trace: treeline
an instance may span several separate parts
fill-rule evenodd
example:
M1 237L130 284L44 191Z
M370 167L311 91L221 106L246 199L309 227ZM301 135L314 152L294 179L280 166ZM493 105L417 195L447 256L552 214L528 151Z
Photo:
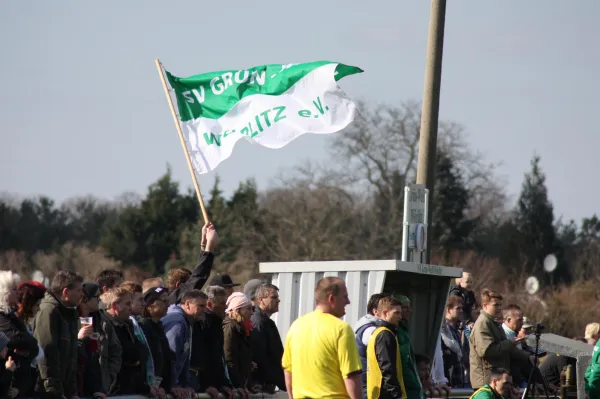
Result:
M384 259L398 256L401 241L404 186L415 179L420 117L419 104L408 103L399 108L382 106L371 108L362 105L363 116L343 133L331 136L330 147L331 159L325 164L304 164L282 176L277 187L260 190L252 180L242 182L228 199L222 194L219 178L206 196L209 213L222 238L218 256L218 268L234 274L255 275L259 261L369 259ZM440 122L433 215L432 238L438 264L468 266L484 260L499 265L503 278L524 289L523 278L534 274L545 285L595 279L600 273L600 222L595 215L578 223L557 221L547 190L540 157L533 157L530 170L526 171L517 205L511 206L496 167L468 145L461 125L450 122ZM39 268L48 276L58 269L71 268L90 276L105 266L134 267L139 273L158 274L175 265L192 266L198 254L201 216L195 195L189 190L183 190L168 171L148 188L144 197L129 195L110 202L91 197L75 198L59 204L44 196L15 200L6 195L0 201L0 269L8 268L25 273ZM556 254L559 266L551 275L543 271L543 260L549 254Z

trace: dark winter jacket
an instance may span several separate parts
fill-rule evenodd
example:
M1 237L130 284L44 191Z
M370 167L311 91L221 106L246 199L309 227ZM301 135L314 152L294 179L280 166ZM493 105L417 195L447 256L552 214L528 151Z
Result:
M11 384L13 380L13 372L9 370L6 370L5 365L6 359L0 359L0 399L8 398L8 393L11 387Z
M99 357L101 376L103 392L110 392L116 383L117 377L121 369L122 361L122 348L116 333L108 315L104 309L90 314L93 319L94 332L96 332L100 335L99 342L100 349L99 353Z
M382 374L381 389L379 399L403 398L402 382L398 379L398 371L396 367L397 357L399 350L399 346L396 335L398 327L379 319L376 323L377 327L384 327L390 330L391 332L384 330L379 333L375 338L374 345L375 353L380 370Z
M246 336L244 328L242 324L226 316L223 321L224 347L224 354L228 369L231 382L235 388L249 388L251 384L252 358L252 353L250 337Z
M8 344L9 354L17 364L17 368L13 374L13 380L12 387L19 390L19 395L28 396L32 394L37 376L37 369L31 366L32 362L38 354L39 350L37 340L29 332L25 324L14 312L8 313L0 312L0 332L3 332L10 340Z
M219 387L229 386L225 372L224 347L224 340L222 324L223 320L217 315L208 309L205 314L205 320L201 321L195 322L192 328L192 344L190 363L190 369L191 373L197 381L198 390L201 392L212 386L218 389Z
M44 358L38 363L39 375L35 388L36 392L59 397L63 395L67 397L77 396L77 360L78 352L77 339L79 324L78 313L75 308L66 306L52 292L46 292L34 321L33 333L44 353Z
M117 395L140 394L146 394L150 392L150 388L146 382L146 364L148 356L148 351L145 344L139 341L135 335L133 330L133 326L131 320L123 321L109 314L107 314L121 345L122 349L122 365L115 384L109 393L112 396Z
M264 386L266 385L277 386L282 392L286 390L282 364L282 359L284 350L280 335L276 325L261 308L257 307L251 318L253 324L253 328L251 334L252 360L257 364L257 368L253 373L253 380Z
M108 394L102 383L102 375L99 357L99 352L94 352L92 349L91 339L88 337L78 341L78 373L77 377L78 385L78 396L92 398L94 394L99 393Z
M167 392L170 392L172 387L172 374L171 372L173 363L174 355L169 346L169 343L164 331L164 328L161 321L155 322L149 318L140 318L139 322L151 351L154 367L155 376L162 378L160 386Z
M214 254L210 252L202 251L199 257L198 262L191 275L188 281L180 285L169 293L169 304L172 305L178 304L185 293L194 289L201 289L208 279L210 275L214 261Z

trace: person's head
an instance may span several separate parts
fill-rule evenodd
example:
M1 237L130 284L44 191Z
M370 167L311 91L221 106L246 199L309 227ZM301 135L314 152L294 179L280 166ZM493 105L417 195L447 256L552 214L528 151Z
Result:
M418 374L422 384L429 379L431 371L431 363L430 358L426 356L421 354L415 354L415 363L417 367Z
M472 286L473 282L473 279L471 273L465 272L463 272L462 277L463 278L459 279L458 284L462 287L468 290L470 290Z
M234 283L230 275L226 274L217 274L210 281L209 285L215 285L223 287L226 291L229 297L234 292L234 288L241 285L237 283Z
M205 290L208 298L207 301L207 308L212 312L221 318L224 318L226 314L227 304L227 300L228 296L226 291L223 287L217 286L208 286Z
M600 324L598 323L588 323L590 324L586 325L585 332L585 339L587 340L588 344L595 345L599 339L600 337Z
M512 378L511 374L508 370L499 368L492 368L490 375L490 386L496 393L505 397L510 397L510 392L513 386L512 383Z
M269 316L279 311L279 305L280 301L279 294L279 288L272 284L261 284L257 289L255 295L255 303Z
M207 295L203 292L197 289L193 289L184 293L182 297L180 305L185 314L191 319L198 321L203 319L206 310L207 300Z
M229 296L226 303L227 305L226 313L230 318L239 322L250 320L251 316L254 311L254 306L251 300L241 292L235 292Z
M100 297L101 293L99 288L97 284L92 282L84 282L82 285L83 292L83 296L79 306L80 311L80 315L85 317L92 312L98 311L100 302Z
M504 324L514 332L519 333L523 327L524 321L523 314L519 306L515 304L510 304L503 309L503 318Z
M146 279L142 282L142 292L144 293L150 289L150 288L157 287L164 287L164 283L162 278L160 277L156 277L152 278Z
M105 269L99 273L96 279L96 282L98 286L103 293L111 289L118 287L124 280L124 276L122 271L115 269Z
M368 301L366 310L368 315L372 315L373 316L378 317L378 313L377 313L379 301L384 297L388 296L387 295L383 293L378 293L371 295L371 296Z
M155 320L159 320L167 314L168 306L168 290L163 287L151 287L147 290L146 290L143 297L145 305L144 316Z
M13 310L17 307L17 288L20 281L20 276L12 271L0 271L0 311L7 313Z
M169 291L173 291L178 288L182 284L188 281L191 276L191 271L185 268L173 268L169 270L167 278L167 287Z
M51 283L50 291L59 299L64 303L71 307L76 307L80 302L83 296L82 284L83 280L81 276L72 271L64 271L60 270L54 277Z
M402 310L401 303L397 299L390 296L385 296L379 300L377 310L378 317L383 320L390 324L395 326L399 324L402 319Z
M338 277L324 277L317 282L315 289L315 303L325 312L341 318L345 315L345 308L350 302L346 285L344 280Z
M410 299L406 296L402 295L394 295L395 298L401 303L402 311L402 318L405 322L409 322L412 314L412 308Z
M132 298L131 313L133 316L137 316L142 315L145 307L145 304L142 292L142 287L138 284L134 282L130 281L126 281L122 283L121 282L120 287L122 287L132 294Z
M132 299L132 294L126 289L122 287L117 287L110 290L101 295L101 300L106 306L107 312L116 318L122 321L127 321L131 315Z
M256 292L260 286L265 283L262 280L258 279L251 279L246 283L244 287L243 292L249 299L255 303L255 305L259 305L258 304L256 300Z
M43 284L37 281L29 281L19 284L16 292L17 302L16 308L18 317L22 320L26 321L35 316L39 309L39 305L47 290Z
M446 319L453 322L457 322L461 320L463 315L463 302L461 297L455 296L449 296L447 301L446 308Z
M8 354L8 347L9 339L7 335L6 335L2 332L0 332L0 359L6 359Z
M494 319L502 316L502 310L503 298L500 294L489 289L486 288L482 290L481 295L482 310Z

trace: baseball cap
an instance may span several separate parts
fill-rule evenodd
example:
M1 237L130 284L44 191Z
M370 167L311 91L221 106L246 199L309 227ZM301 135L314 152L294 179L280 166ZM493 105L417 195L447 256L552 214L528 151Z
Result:
M529 318L525 317L523 317L523 323L522 328L527 329L533 327L535 326L531 323L531 322Z
M168 292L168 290L164 287L151 287L145 292L143 297L146 304L146 305L150 305L156 301L158 299L164 294Z
M243 291L246 296L252 300L255 299L255 294L258 288L263 284L264 284L262 280L258 279L253 279L248 281L244 287Z
M406 296L402 295L394 295L392 296L402 304L409 304L411 303L410 299Z
M100 290L97 284L92 282L84 282L82 286L83 286L84 297L86 298L90 298L99 297L101 294Z
M211 280L209 284L211 286L232 287L239 286L242 284L234 283L231 278L228 274L216 274Z

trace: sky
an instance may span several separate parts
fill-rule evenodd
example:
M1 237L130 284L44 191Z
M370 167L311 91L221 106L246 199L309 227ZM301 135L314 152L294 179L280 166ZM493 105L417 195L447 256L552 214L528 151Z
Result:
M185 188L191 186L191 179L153 59L160 58L167 70L180 77L224 69L239 69L270 63L286 63L331 60L361 67L366 73L344 79L339 84L353 98L392 105L422 98L430 1L404 1L310 0L287 2L269 0L221 2L207 0L166 2L151 0L91 2L85 1L1 1L0 7L0 192L23 196L46 194L58 201L90 194L110 200L125 192L143 193L171 164L173 175ZM595 178L600 144L596 119L599 106L600 79L595 75L600 68L600 26L595 19L600 13L600 2L592 0L467 1L453 0L447 6L440 117L463 124L472 148L482 152L488 161L502 163L497 172L506 180L509 194L516 200L533 154L540 155L556 217L579 220L600 211L597 199L600 193ZM305 135L278 151L239 141L231 157L216 168L226 195L231 193L243 179L255 178L260 190L272 186L278 174L308 160L327 161L326 136ZM198 180L206 196L216 174L211 172Z

